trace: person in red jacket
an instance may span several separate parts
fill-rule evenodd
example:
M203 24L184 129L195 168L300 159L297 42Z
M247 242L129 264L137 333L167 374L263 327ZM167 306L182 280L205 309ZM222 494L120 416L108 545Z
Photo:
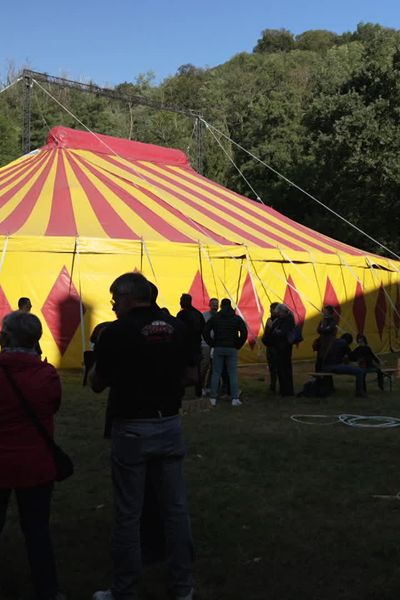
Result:
M25 539L35 593L35 600L51 600L60 598L58 586L55 562L49 527L50 509L51 498L56 471L52 454L47 443L39 433L31 419L26 413L8 378L11 378L22 391L40 420L52 436L54 428L53 416L59 407L61 399L61 386L58 374L54 367L46 362L42 362L34 348L42 333L41 321L30 312L15 311L4 317L0 337L1 352L0 359L0 535L5 523L7 509L11 493L15 491L18 506L20 523Z

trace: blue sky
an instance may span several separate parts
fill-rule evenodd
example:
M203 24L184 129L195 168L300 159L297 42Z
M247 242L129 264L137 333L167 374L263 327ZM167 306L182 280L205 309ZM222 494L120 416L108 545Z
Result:
M133 80L141 73L152 71L156 74L155 83L174 73L181 64L191 63L200 67L214 66L224 62L237 53L252 50L264 28L285 28L297 34L309 29L328 29L338 33L355 29L359 22L372 22L400 29L400 0L177 0L72 0L57 2L53 0L19 0L2 5L2 29L0 39L0 81L4 81L10 62L18 68L25 66L54 75L80 80L91 80L101 85L111 85Z

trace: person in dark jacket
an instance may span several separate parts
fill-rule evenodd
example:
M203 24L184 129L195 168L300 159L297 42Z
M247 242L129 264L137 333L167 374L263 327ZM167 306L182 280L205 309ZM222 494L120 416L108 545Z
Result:
M19 387L47 431L52 437L54 429L53 417L61 403L61 386L59 377L54 367L46 362L42 362L34 348L42 333L41 322L35 315L19 310L4 316L0 338L2 349L0 356L0 388L1 392L0 415L0 535L4 526L10 495L14 491L16 496L21 527L24 535L36 598L42 600L54 600L59 597L57 575L49 524L51 500L56 473L53 456L48 444L40 434L25 410L9 378Z
M357 346L354 351L351 352L351 361L357 362L359 367L366 370L367 373L377 373L378 383L379 389L384 390L384 377L380 367L380 360L372 350L368 344L366 336L362 334L358 334L356 338Z
M32 304L30 298L26 297L20 297L18 301L18 310L29 313L30 312L32 308ZM35 350L40 357L42 354L42 350L39 341L35 344Z
M197 367L197 382L195 385L195 393L199 398L202 394L201 370L200 368L201 362L201 350L202 336L205 325L205 321L202 313L192 305L192 295L185 293L181 294L180 302L181 310L177 313L176 317L186 325L188 336L189 344L188 365Z
M268 331L265 331L263 337L264 343L273 349L276 357L276 363L280 392L280 396L294 396L292 364L292 348L293 344L290 341L290 335L293 331L295 327L295 321L292 313L286 304L280 303L275 307L274 314L276 315Z
M151 300L150 287L145 277L139 273L127 273L117 278L110 287L113 307L118 319L103 332L98 344L96 365L90 376L92 389L97 393L110 386L113 420L111 438L112 444L111 457L114 503L112 550L114 571L112 588L94 593L94 600L114 600L136 598L138 582L142 569L141 536L140 518L143 512L143 501L146 477L149 476L154 484L160 504L171 590L176 600L193 600L193 579L192 572L193 550L190 520L187 506L183 467L185 450L179 414L183 393L182 380L188 357L187 331L182 322L157 308Z
M202 336L205 324L205 321L202 313L192 305L192 295L185 293L181 294L180 302L181 310L177 313L176 317L186 325L188 331L190 346L190 355L191 364L195 364L199 363L201 356L201 346Z
M354 375L356 379L356 396L365 396L366 382L365 384L366 370L357 366L349 364L348 361L352 360L352 352L350 347L353 341L353 336L349 333L344 333L339 339L335 339L325 357L322 367L322 371L340 374L345 374Z
M211 383L210 402L212 406L216 406L219 384L224 366L226 364L230 385L232 402L232 406L239 406L242 404L239 398L239 391L237 373L237 351L243 346L247 339L248 334L246 325L242 318L235 314L229 299L226 298L221 301L221 310L207 322L203 334L206 343L214 349L213 356L213 369Z
M270 391L275 392L276 390L276 385L278 377L277 361L276 350L274 347L269 345L269 334L273 323L276 317L275 310L279 303L274 301L270 306L270 316L267 320L263 336L261 341L266 347L266 356L270 378Z
M322 318L317 328L317 332L319 336L314 342L313 348L317 351L317 357L315 367L316 372L320 371L326 355L337 336L337 315L334 307L330 305L326 305L323 309Z

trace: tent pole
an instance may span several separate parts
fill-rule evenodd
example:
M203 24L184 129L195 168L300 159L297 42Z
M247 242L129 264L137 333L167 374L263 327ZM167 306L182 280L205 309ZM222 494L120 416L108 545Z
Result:
M9 238L9 236L6 236L4 242L3 248L0 261L0 273L1 273L5 259L8 246Z
M198 243L201 250L204 254L210 266L213 278L214 285L215 291L215 295L218 299L218 289L213 265L210 257L208 252L199 239Z
M79 296L80 322L81 330L82 352L82 356L86 349L86 337L84 319L84 315L82 298L81 281L81 266L79 248L79 238L76 238L76 252L78 267L78 274Z

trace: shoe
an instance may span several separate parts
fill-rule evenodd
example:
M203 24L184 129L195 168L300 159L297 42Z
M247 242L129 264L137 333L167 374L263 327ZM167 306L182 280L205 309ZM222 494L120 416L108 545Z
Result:
M242 403L237 397L236 399L232 399L232 403L231 401L232 406L238 406L242 405Z
M203 388L202 391L202 396L204 397L208 397L210 393L210 389L208 388Z
M92 600L114 600L114 597L110 588L106 590L100 591L95 592L92 597Z
M212 398L209 399L209 400L212 407L216 407L217 401L216 399Z
M194 589L192 588L188 594L184 596L176 596L175 600L193 600Z
M363 398L367 397L367 393L364 391L357 391L355 394L356 397L363 397Z

